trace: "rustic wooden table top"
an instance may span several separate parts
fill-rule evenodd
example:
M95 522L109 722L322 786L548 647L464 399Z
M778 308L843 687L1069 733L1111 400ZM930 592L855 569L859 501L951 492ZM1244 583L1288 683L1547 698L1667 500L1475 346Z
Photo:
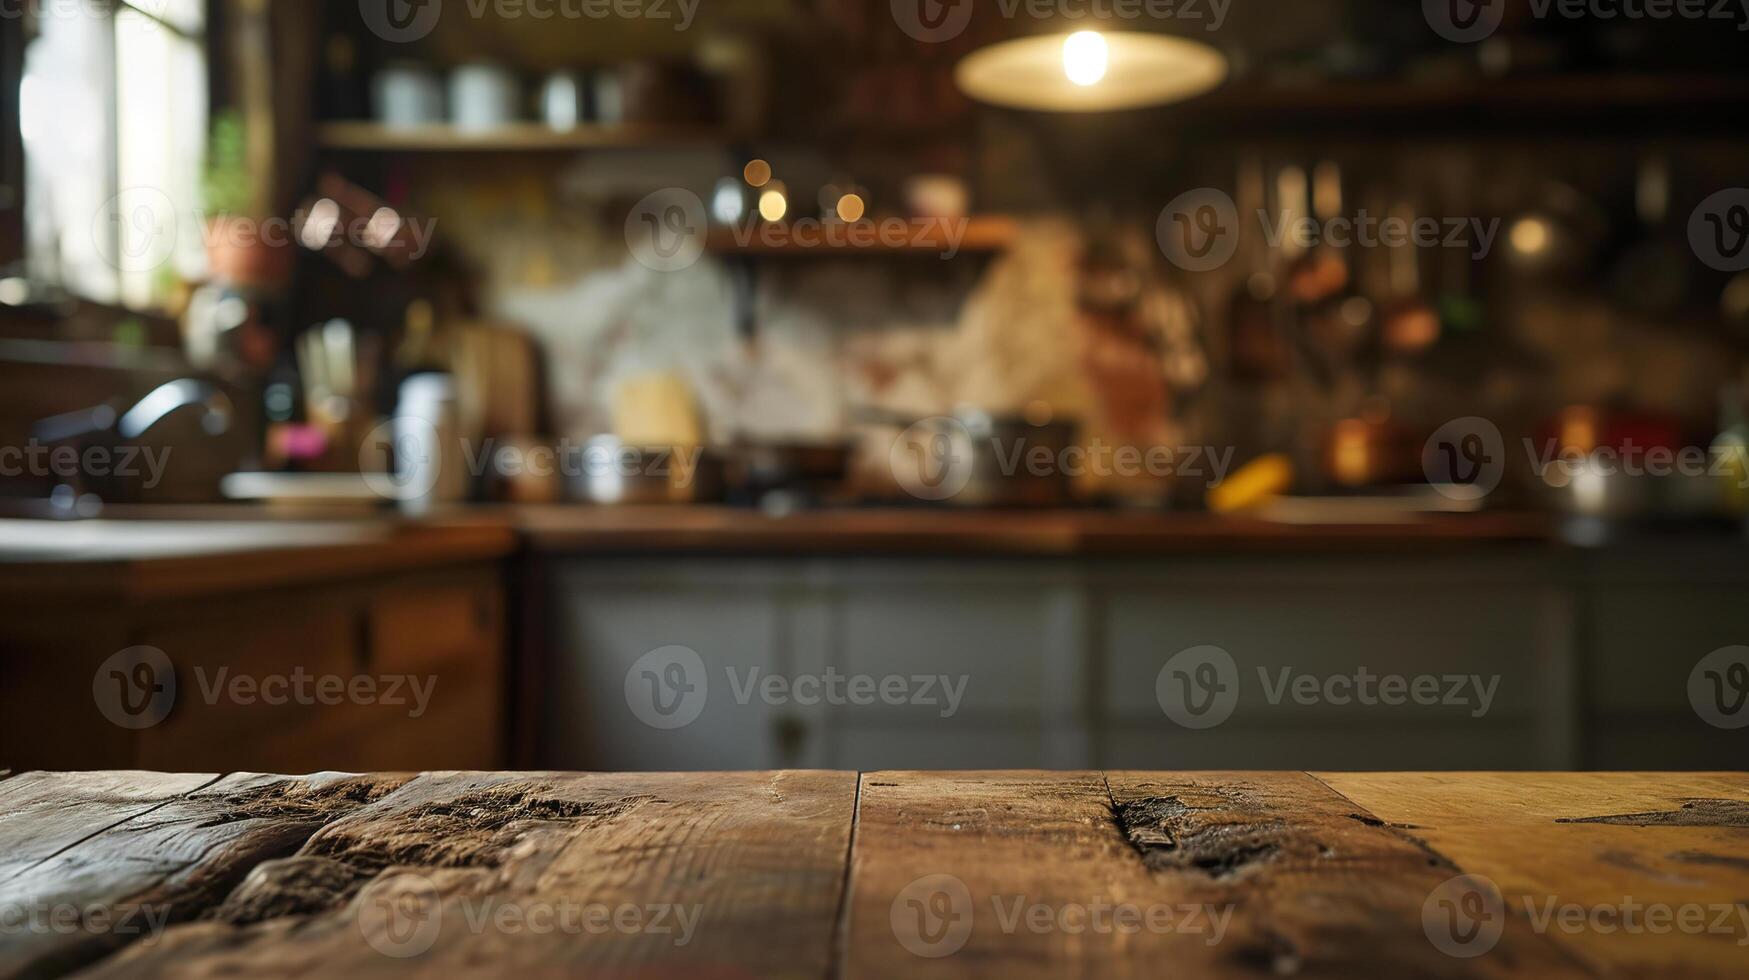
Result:
M311 776L21 773L0 779L0 976L435 976L789 977L1714 976L1749 976L1749 774L926 773L780 772L694 775L453 773Z

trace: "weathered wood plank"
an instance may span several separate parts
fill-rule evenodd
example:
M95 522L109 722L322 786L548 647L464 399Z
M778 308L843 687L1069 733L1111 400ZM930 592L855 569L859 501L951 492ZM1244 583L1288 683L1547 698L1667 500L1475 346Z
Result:
M1457 871L1410 839L1381 825L1321 784L1300 773L1109 774L1085 773L876 773L863 776L848 922L846 976L1205 977L1277 975L1496 976L1523 969L1539 976L1584 975L1553 943L1515 941L1510 963L1465 961L1442 953L1422 933L1422 906L1430 891Z
M767 774L425 774L374 804L317 832L294 857L264 863L202 922L171 928L158 943L137 946L100 964L90 976L128 978L231 974L258 977L323 976L501 976L822 977L828 974L854 810L856 778L852 773L783 772Z
M217 780L217 774L190 774L172 775L138 772L59 773L27 772L6 780L0 787L0 883L71 845Z
M1411 832L1473 873L1491 880L1506 911L1505 936L1541 931L1598 971L1615 976L1678 977L1740 977L1749 972L1749 830L1742 818L1749 801L1749 774L1527 773L1465 774L1315 774L1324 782L1383 819L1415 826ZM1670 910L1670 919L1654 931L1648 916L1654 907ZM1693 910L1687 929L1679 919L1685 909Z
M0 884L0 977L54 976L91 962L123 946L157 936L169 924L191 918L223 898L258 862L295 851L318 827L403 781L398 778L327 775L304 778L253 775L173 777L134 773L32 774L8 782L0 791L8 799L27 797L31 805L7 813L0 836L22 843L26 856ZM44 832L40 846L28 837L32 826ZM28 793L17 793L13 784L29 780Z

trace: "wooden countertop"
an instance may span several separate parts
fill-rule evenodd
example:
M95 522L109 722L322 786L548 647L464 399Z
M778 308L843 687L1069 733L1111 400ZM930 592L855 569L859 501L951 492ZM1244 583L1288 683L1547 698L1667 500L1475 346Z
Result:
M824 509L773 517L753 511L720 507L621 507L543 506L515 508L514 520L530 545L538 550L634 553L963 555L1082 556L1146 556L1203 552L1340 551L1381 552L1472 547L1494 543L1551 540L1555 525L1546 515L1512 512L1432 516L1396 523L1295 524L1194 512L1032 511L961 511L930 509Z
M15 601L59 597L147 600L222 593L366 576L421 567L498 559L515 551L516 535L501 517L463 515L436 520L414 522L383 518L355 520L96 520L68 522L0 519L0 597Z
M418 775L167 775L138 773L20 774L0 782L0 976L173 977L190 976L683 977L1468 977L1742 977L1749 951L1749 774L928 773L538 774L449 772Z

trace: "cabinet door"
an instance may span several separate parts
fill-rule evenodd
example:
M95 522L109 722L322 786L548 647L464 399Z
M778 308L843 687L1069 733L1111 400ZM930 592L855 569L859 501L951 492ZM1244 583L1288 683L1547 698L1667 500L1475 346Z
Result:
M372 597L365 663L374 675L406 678L411 709L380 720L385 726L365 750L372 770L446 769L485 770L503 766L505 725L505 598L493 569L386 587Z
M1086 596L1072 566L1041 562L1019 566L972 563L891 562L840 570L833 604L834 665L842 674L895 685L906 696L844 706L830 714L828 764L834 768L995 769L1023 767L1078 768L1093 764L1087 728Z
M331 594L291 593L232 601L219 611L209 607L180 609L180 621L147 626L145 644L163 651L173 666L176 683L175 705L163 722L139 732L135 742L138 767L164 771L253 771L297 773L327 769L360 770L366 757L359 740L369 736L370 711L352 702L322 706L317 686L323 678L350 679L360 668L362 599ZM303 682L308 704L289 686Z
M144 629L145 643L162 650L176 669L176 704L164 721L140 732L136 740L136 764L148 769L288 772L495 768L503 762L503 599L494 568L413 575L370 588L335 587L281 592L167 611Z
M1730 666L1749 662L1749 583L1640 583L1600 583L1590 597L1590 631L1595 645L1594 662L1588 676L1591 704L1587 765L1603 769L1739 769L1749 757L1749 712L1733 679L1743 675ZM1736 710L1726 715L1707 703L1717 697Z
M1464 576L1422 566L1400 568L1323 559L1295 564L1243 562L1150 584L1146 573L1107 588L1102 599L1104 723L1101 765L1147 768L1511 769L1573 765L1575 729L1573 602L1558 585L1540 585L1533 569L1480 566ZM1198 691L1234 691L1213 713L1188 724L1170 716L1162 702L1161 683L1185 685L1190 667L1207 674ZM1216 647L1226 659L1206 662L1199 653L1175 669L1173 659L1183 651Z
M780 622L779 582L759 569L742 564L577 563L554 569L550 610L550 683L544 694L544 764L555 768L648 771L695 771L769 769L786 764L783 742L796 738L793 718L764 694L768 679L789 677Z

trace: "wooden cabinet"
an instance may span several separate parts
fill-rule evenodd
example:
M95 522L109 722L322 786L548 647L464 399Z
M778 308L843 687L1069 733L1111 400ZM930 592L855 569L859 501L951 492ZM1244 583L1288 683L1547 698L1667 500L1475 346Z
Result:
M111 614L117 625L93 635L76 606L44 611L37 619L14 618L0 633L8 639L7 668L21 679L0 693L4 715L34 718L30 738L7 723L0 768L138 768L168 771L363 771L496 768L504 766L506 617L500 566L483 564L398 574L372 581L257 591L217 598L155 603ZM142 646L161 651L174 673L174 697L162 719L132 730L117 726L103 711L105 663L120 650ZM13 649L22 622L35 623L37 636L28 649Z

